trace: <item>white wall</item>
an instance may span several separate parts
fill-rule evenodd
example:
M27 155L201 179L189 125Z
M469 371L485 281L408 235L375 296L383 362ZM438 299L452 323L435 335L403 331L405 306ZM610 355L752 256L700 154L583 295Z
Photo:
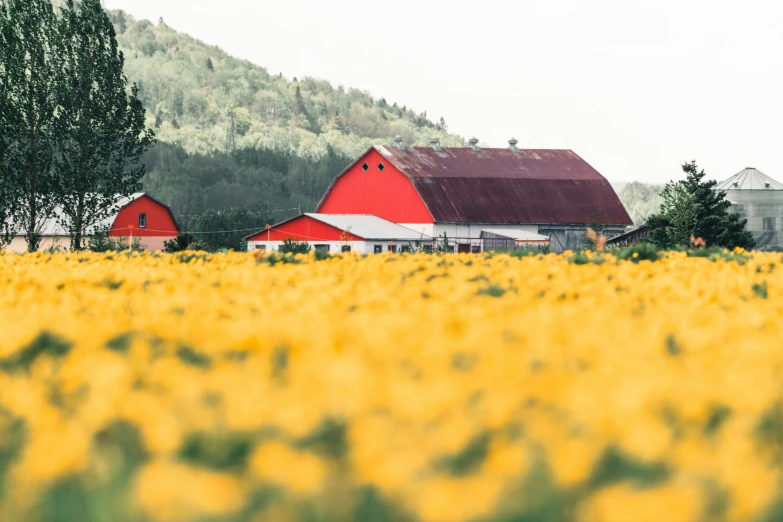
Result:
M315 250L317 245L329 245L329 253L333 254L340 253L344 244L350 245L353 252L365 253L366 243L354 241L346 243L342 243L338 241L325 242L309 242L312 249ZM252 242L248 242L248 251L254 251L265 245L267 252L278 251L283 244L283 241L256 241ZM370 247L370 254L372 251L372 247Z
M388 252L390 245L389 241L356 241L346 243L351 246L352 252L364 254L375 254L375 246L380 246L382 253ZM257 241L253 242L248 242L248 251L254 251L261 246L266 246L266 251L270 252L279 250L283 242L281 241ZM334 254L341 253L343 243L334 241L330 242L310 242L311 249L315 250L316 245L330 245L329 253ZM392 244L397 247L397 252L401 252L404 246L409 246L412 251L416 248L416 241L396 240ZM432 244L428 240L423 244Z

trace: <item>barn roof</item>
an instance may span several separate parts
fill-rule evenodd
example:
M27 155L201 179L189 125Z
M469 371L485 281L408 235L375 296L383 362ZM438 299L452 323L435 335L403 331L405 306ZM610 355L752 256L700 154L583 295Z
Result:
M438 151L430 147L409 147L403 148L378 146L374 148L411 180L436 222L453 223L505 224L522 223L551 224L582 224L594 222L596 213L600 210L608 224L632 224L631 219L614 190L606 179L572 150L520 150L502 149L444 148Z
M397 240L406 240L411 241L432 239L431 237L394 223L374 215L358 214L332 214L307 213L288 219L271 227L273 230L304 217L313 219L328 225L340 231L346 231L365 240L380 240L384 241ZM245 241L267 230L262 229L245 237Z
M126 197L119 198L115 206L117 210L104 219L97 222L86 225L86 231L88 232L100 229L108 229L112 227L120 211L126 207L131 203L143 197L146 197L165 208L169 213L175 225L179 229L172 211L168 206L145 193L139 192ZM69 236L69 232L61 223L67 219L61 207L57 205L54 209L52 216L47 219L42 223L39 233L44 236ZM24 235L27 231L20 229L16 229L16 236Z
M413 240L430 239L430 237L373 215L347 214L326 214L306 213L305 215L341 230L349 232L366 240Z
M783 190L783 185L769 176L752 167L747 167L738 173L717 185L716 189L724 191L735 190Z

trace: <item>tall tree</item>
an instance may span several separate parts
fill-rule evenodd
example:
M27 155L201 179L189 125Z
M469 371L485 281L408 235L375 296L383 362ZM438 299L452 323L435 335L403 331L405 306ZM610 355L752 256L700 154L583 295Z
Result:
M59 26L64 73L58 95L61 108L57 121L58 151L56 170L62 187L57 199L63 213L62 220L70 235L73 249L81 249L84 237L89 229L115 211L119 200L141 189L141 180L145 173L144 165L139 164L140 157L154 142L154 133L145 127L145 111L139 99L136 84L128 90L128 81L123 72L124 56L118 49L115 31L110 19L101 6L100 0L82 0L77 7L74 0L66 0Z
M685 236L686 229L690 229L692 234L705 240L707 245L731 248L740 247L748 249L755 247L755 242L751 234L744 229L747 221L737 214L730 211L731 206L724 191L716 190L717 181L704 181L705 171L698 168L696 162L688 162L681 167L687 176L684 181L668 183L661 194L663 201L658 213L650 216L647 221L647 225L651 230L651 241L662 247L683 246L688 244L690 235Z
M62 72L59 60L57 36L57 20L49 0L0 0L0 24L1 38L0 63L3 70L5 106L3 110L4 131L11 141L5 152L4 176L12 190L14 224L25 232L28 250L36 251L40 245L42 224L51 215L54 205L52 193L56 191L56 180L51 169L55 154L56 84Z
M8 166L5 162L12 143L11 131L12 127L9 120L10 97L6 72L6 60L5 56L7 49L12 48L13 43L6 43L5 38L14 35L7 32L5 25L9 19L6 12L7 7L4 3L0 3L0 41L0 249L10 242L13 235L13 208L15 201L15 186L8 170Z

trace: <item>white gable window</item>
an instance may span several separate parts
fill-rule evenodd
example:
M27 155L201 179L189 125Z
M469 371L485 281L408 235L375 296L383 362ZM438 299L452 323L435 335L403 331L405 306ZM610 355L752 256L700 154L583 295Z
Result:
M140 228L146 228L147 226L147 217L146 213L139 213L138 222L139 229Z

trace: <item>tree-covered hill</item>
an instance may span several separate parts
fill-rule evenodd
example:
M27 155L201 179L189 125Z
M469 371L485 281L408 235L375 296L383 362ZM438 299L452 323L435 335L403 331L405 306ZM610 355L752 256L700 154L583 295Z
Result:
M461 139L447 134L445 122L432 123L425 113L418 114L411 109L373 97L360 90L334 86L326 81L312 78L288 79L279 74L271 74L263 67L230 56L223 51L172 29L161 20L156 25L146 20L136 20L122 11L111 11L110 16L116 28L118 41L126 59L125 70L130 81L138 83L142 100L147 110L148 123L155 131L160 141L181 146L188 153L209 153L244 148L274 148L305 156L323 156L329 146L338 153L354 156L375 143L390 143L395 135L401 135L409 144L425 144L433 137L439 137L449 144L463 143Z
M621 201L637 226L644 224L649 216L659 211L660 206L663 200L660 194L663 187L659 185L649 184L641 182L629 182L631 183L616 184L615 188Z

